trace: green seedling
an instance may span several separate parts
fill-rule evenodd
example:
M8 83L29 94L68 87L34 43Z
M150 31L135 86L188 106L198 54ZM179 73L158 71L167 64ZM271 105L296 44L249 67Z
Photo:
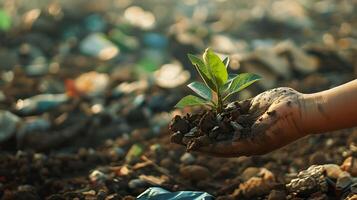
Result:
M181 99L176 105L176 107L181 108L188 106L206 105L219 112L223 111L223 107L230 96L236 93L241 91L255 82L261 79L261 77L255 74L248 73L234 74L228 74L227 70L229 62L229 57L225 58L223 61L208 47L203 54L203 59L193 55L188 54L189 59L196 69L204 82L192 82L187 86L200 96L188 95Z

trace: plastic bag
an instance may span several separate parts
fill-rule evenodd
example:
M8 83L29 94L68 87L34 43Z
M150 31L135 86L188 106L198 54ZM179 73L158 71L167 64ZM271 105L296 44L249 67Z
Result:
M136 198L139 200L213 200L214 198L213 196L205 192L193 191L186 191L170 192L166 190L159 187L150 187L142 193Z

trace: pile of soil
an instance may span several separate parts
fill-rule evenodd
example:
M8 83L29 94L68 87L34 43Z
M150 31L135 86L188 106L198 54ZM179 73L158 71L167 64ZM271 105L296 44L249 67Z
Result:
M234 141L249 137L251 132L251 127L254 123L256 116L249 114L250 101L244 101L240 102L233 102L225 106L222 112L218 112L213 110L206 110L203 112L195 114L191 114L187 113L184 117L177 115L171 121L169 128L173 133L171 137L171 142L179 144L186 145L187 151L196 150L203 146L207 146L214 143L227 140Z

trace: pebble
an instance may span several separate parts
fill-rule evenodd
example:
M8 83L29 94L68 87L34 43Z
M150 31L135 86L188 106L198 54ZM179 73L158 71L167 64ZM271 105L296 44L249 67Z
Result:
M147 186L148 185L147 182L144 181L140 179L133 179L129 181L128 186L129 188L134 189L142 188Z
M181 163L188 165L193 164L195 161L196 160L194 156L190 153L187 153L187 152L183 154L180 159Z
M209 170L205 167L198 165L187 165L189 166L184 166L179 169L180 173L183 177L188 179L191 180L195 181L204 180L210 176L211 174Z
M252 198L256 196L260 196L265 195L269 193L273 187L274 183L270 181L267 181L260 177L252 177L247 181L241 184L240 183L239 190L237 191L235 191L237 198L240 194L241 195L246 198Z
M119 147L113 147L110 151L109 153L110 155L111 156L115 158L116 158L115 160L118 158L122 158L124 157L126 152L125 151L125 150Z
M291 180L290 183L286 184L286 187L290 193L294 193L296 194L303 195L310 194L311 191L319 191L326 192L327 190L327 183L324 176L325 170L323 166L319 165L312 165L306 170L304 170L298 173L297 178Z
M98 170L94 170L89 176L90 181L95 182L103 182L107 179L107 175L102 172Z
M286 198L286 193L285 191L277 190L272 190L269 195L268 198L268 200L285 200Z
M161 166L165 168L170 168L172 166L173 162L170 158L165 158L160 161L160 166Z
M8 139L14 135L16 131L17 126L20 122L20 118L17 116L8 111L6 111L0 110L0 128L1 126L0 133L0 142L2 142Z
M327 164L323 165L326 172L326 175L330 178L337 180L340 177L346 176L350 176L349 173L342 170L341 169L338 165L334 164Z
M329 161L327 161L327 157L325 153L326 152L319 152L319 151L314 153L309 157L309 161L310 165L318 165L325 164Z
M111 41L107 39L105 35L101 33L92 33L82 40L79 47L81 52L88 55L95 57L96 57L101 60L109 60L113 58L118 55L120 50Z
M109 77L107 74L95 72L96 71L92 71L90 72L84 73L77 77L74 82L75 88L80 94L91 97L101 96L105 93L107 88L109 84Z
M341 169L348 172L353 176L357 176L357 161L354 157L350 156L351 157L346 158L342 165L341 164Z
M256 175L260 172L260 168L254 167L249 167L245 169L241 175L241 179L242 177L243 181L247 181L248 180L252 177Z

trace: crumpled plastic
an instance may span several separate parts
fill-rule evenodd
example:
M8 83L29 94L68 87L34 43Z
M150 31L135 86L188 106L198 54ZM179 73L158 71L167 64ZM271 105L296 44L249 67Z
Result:
M150 187L142 193L136 198L139 200L213 200L214 198L213 196L205 192L195 191L186 191L170 192L162 188L158 187Z

